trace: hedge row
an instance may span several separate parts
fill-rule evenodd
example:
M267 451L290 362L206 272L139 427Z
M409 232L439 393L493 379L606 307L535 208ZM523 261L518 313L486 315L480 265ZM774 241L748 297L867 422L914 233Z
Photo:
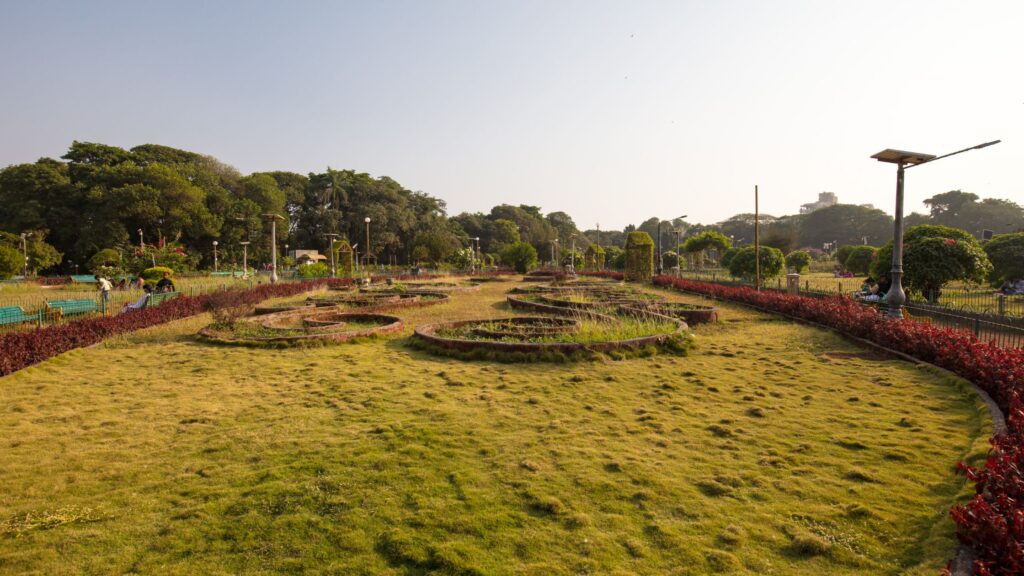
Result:
M4 376L70 350L95 344L111 336L126 333L205 312L216 306L216 293L191 297L183 296L154 307L131 311L114 316L97 317L26 331L14 332L0 335L0 376ZM292 283L266 284L240 291L247 303L254 304L269 298L295 295L325 285L340 286L351 284L349 278Z
M1024 386L1024 349L1008 349L980 340L971 333L914 322L895 322L888 320L875 308L862 305L844 297L822 299L737 287L659 276L654 279L655 284L742 303L815 322L942 367L971 381L991 395L1007 417L1007 433L991 438L992 448L984 468L973 468L960 463L960 467L975 484L976 496L965 505L957 505L950 511L960 540L974 549L977 555L973 570L979 576L1024 574L1024 403L1020 400Z

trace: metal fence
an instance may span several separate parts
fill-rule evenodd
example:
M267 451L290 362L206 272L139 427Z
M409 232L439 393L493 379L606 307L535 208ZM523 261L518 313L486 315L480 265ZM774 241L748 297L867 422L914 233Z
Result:
M980 340L1009 348L1024 348L1024 314L999 313L1000 308L996 308L996 313L988 313L930 303L918 300L911 300L904 307L905 317L910 321L922 322L948 328L972 332ZM729 275L721 276L715 273L703 273L683 272L683 278L717 283L726 285L754 287L754 283L735 278ZM799 294L804 296L821 297L850 296L853 290L847 291L839 284L836 289L828 290L818 286L801 283ZM772 279L762 284L762 289L776 291L787 291L783 279ZM878 306L877 303L863 302L868 306Z

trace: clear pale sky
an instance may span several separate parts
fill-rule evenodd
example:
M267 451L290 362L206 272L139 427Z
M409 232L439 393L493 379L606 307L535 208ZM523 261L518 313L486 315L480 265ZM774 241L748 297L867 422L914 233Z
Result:
M619 228L657 214L708 223L753 208L753 185L760 184L764 213L794 213L821 191L835 191L844 203L871 203L892 213L896 168L868 158L888 146L937 155L998 138L1004 143L907 171L907 210L924 210L920 200L954 188L1024 203L1024 9L1023 1L596 1L368 1L364 2L140 1L61 2L0 0L0 166L62 155L73 139L123 146L154 142L212 155L246 173L266 170L319 171L328 166L391 176L407 187L447 199L450 213L487 210L496 203L529 204L568 212L581 228Z

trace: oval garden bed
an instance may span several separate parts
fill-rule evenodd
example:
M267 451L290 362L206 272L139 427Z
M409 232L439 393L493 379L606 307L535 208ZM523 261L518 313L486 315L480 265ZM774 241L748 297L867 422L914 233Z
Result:
M231 323L211 324L201 330L198 335L203 340L224 344L258 346L278 346L332 343L398 332L405 326L400 318L382 314L359 312L335 312L317 313L314 308L306 310L280 312L248 318Z
M518 317L487 320L467 320L418 326L413 337L413 344L434 353L465 358L513 361L573 360L586 359L601 355L617 358L638 355L652 355L660 351L683 353L689 348L691 340L685 322L675 318L650 313L643 317L570 319L545 317Z
M690 325L694 325L717 322L719 317L718 307L697 305L677 302L653 302L643 304L639 306L627 304L621 307L624 312L635 311L648 311L681 319Z

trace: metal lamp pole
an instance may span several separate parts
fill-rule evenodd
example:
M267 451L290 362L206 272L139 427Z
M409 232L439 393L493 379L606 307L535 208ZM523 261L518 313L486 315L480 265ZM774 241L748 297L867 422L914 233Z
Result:
M27 252L27 238L32 234L24 232L20 234L22 242L24 264L23 269L23 278L28 278L29 258Z
M1000 143L1000 139L939 156L892 149L886 149L870 157L879 161L897 164L896 202L894 224L893 253L893 266L891 272L891 287L885 298L888 304L887 317L894 320L903 320L902 308L906 300L906 294L902 286L903 266L903 216L904 194L904 177L905 169L934 161L972 150L980 149Z
M334 278L336 277L336 273L335 252L334 247L335 239L341 235L334 233L328 233L324 235L329 239L329 249L331 265L331 277Z
M243 246L243 274L242 278L244 279L248 278L247 257L247 248L250 243L249 241L243 241L239 243Z
M367 216L364 220L366 227L366 238L365 236L366 245L364 249L364 258L368 260L371 254L370 228L371 218Z
M270 242L271 258L271 270L270 281L272 285L278 282L277 268L277 258L276 235L276 221L285 219L283 217L275 213L263 214L264 219L270 221L271 225L271 238Z
M677 228L675 231L676 233L676 245L677 265L676 276L681 278L681 261L680 238L681 230Z
M212 241L213 248L214 268L214 272L218 272L218 253L217 248L219 244L217 240Z
M576 257L575 248L575 244L576 234L571 234L571 244L570 267L571 274L575 274L575 255Z

